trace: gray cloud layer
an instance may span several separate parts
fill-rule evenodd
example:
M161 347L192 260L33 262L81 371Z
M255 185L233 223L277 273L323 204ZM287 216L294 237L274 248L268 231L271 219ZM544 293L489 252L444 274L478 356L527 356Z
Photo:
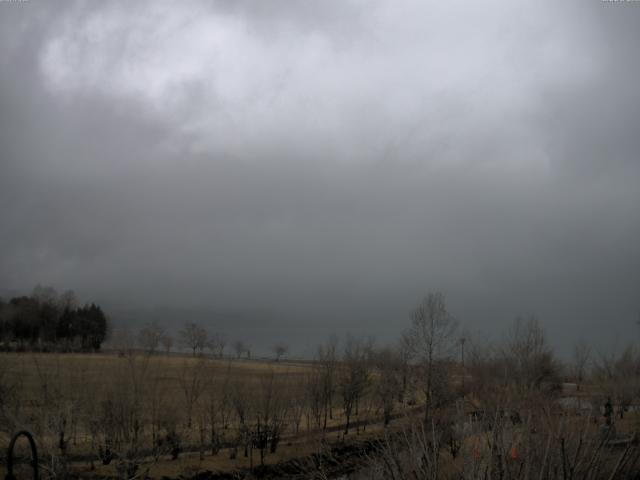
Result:
M640 4L633 2L508 2L326 1L319 2L134 2L0 3L0 288L25 291L38 282L76 289L83 297L102 299L115 306L187 306L249 312L242 318L263 317L304 334L368 330L384 339L406 326L408 311L429 288L446 291L453 311L470 329L495 333L519 313L537 312L559 345L570 345L578 336L609 342L633 332L640 307L640 136L639 43Z

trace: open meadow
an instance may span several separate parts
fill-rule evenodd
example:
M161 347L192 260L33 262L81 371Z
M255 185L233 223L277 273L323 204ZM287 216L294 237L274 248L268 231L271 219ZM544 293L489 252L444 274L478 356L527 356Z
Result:
M109 332L108 319L98 305L69 306L71 297L40 288L31 297L16 297L0 307L2 339L0 357L0 448L5 449L18 432L29 432L38 447L40 477L52 479L81 478L109 479L166 478L338 478L344 475L365 478L528 478L533 472L540 479L556 478L561 468L563 480L578 478L622 478L637 471L640 394L640 354L631 346L620 352L593 358L587 345L577 345L571 363L560 362L547 342L545 331L535 317L516 319L506 340L491 346L460 335L441 293L429 293L414 310L410 324L395 345L378 346L372 338L331 337L317 346L313 359L295 361L287 357L288 345L277 342L271 359L255 359L246 343L236 340L225 355L226 337L188 320L178 332L179 349L173 348L173 336L156 321L141 326L136 335ZM28 459L25 441L20 437L17 455ZM16 469L29 479L28 465L23 462ZM7 455L2 461L9 471L13 456Z
M542 478L624 478L636 470L640 453L636 440L640 419L632 397L637 377L608 377L597 368L580 383L563 383L550 371L539 377L548 365L543 351L519 358L530 362L526 370L500 375L511 362L481 351L471 352L464 368L454 362L434 362L427 391L424 367L351 339L342 355L325 345L315 361L289 361L270 359L215 358L204 355L146 353L142 350L108 351L101 353L0 353L0 412L2 419L0 446L4 451L12 433L23 429L32 433L38 446L41 478L339 478L402 478L419 473L420 478L524 478L534 472ZM18 478L32 478L24 460L30 457L23 442L17 450L24 463L17 468ZM615 368L621 369L628 352L619 358ZM427 393L431 393L431 402L424 404Z
M97 477L127 475L144 468L145 475L175 477L204 470L229 471L288 460L317 452L323 442L336 443L345 436L346 418L343 405L337 397L330 399L322 392L331 387L323 383L323 372L316 363L300 362L218 359L178 354L152 355L132 351L127 353L0 353L1 406L5 427L0 434L0 445L7 446L10 432L25 429L33 433L37 441L43 467L51 473ZM352 426L347 435L355 436L380 429L381 415L372 392L361 392L349 413ZM331 375L339 373L337 363L327 366Z

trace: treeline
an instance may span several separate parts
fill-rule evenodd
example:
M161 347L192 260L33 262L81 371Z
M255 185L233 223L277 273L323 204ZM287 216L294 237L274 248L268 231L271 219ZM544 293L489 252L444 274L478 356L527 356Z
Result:
M60 295L51 287L37 286L29 296L18 296L5 301L0 298L0 344L3 350L74 351L98 351L105 340L109 329L108 319L101 307L93 303L80 306L74 293L69 290Z
M241 341L232 342L233 353L222 363L226 341L222 335L209 333L205 326L186 322L176 336L179 347L192 355L159 355L172 352L172 339L158 322L150 322L122 343L119 356L108 361L94 357L68 368L56 368L32 382L21 382L31 367L23 363L21 372L0 369L0 401L0 437L26 424L37 434L44 454L58 478L68 478L72 457L114 465L120 478L144 478L154 462L177 460L185 451L199 454L184 458L185 469L209 456L227 457L232 464L242 457L251 467L260 465L294 439L343 443L368 432L374 434L373 425L384 429L377 451L365 459L377 473L367 478L601 478L595 470L606 473L605 478L624 478L636 465L614 454L605 441L625 442L640 430L624 414L640 395L640 353L635 349L593 359L587 345L578 344L572 362L563 365L554 355L541 324L533 317L516 320L502 340L487 344L461 332L454 317L449 313L443 294L430 292L415 308L397 343L379 346L370 338L332 337L317 347L314 361L293 366L276 362L286 351L286 345L273 345L274 361L268 365L248 365L240 361L249 347ZM306 477L330 478L319 463L309 464ZM56 356L32 356L36 371L41 372ZM640 447L629 442L624 454L640 462ZM601 415L601 407L610 405L610 416ZM21 408L25 397L31 403L28 411ZM576 475L559 475L563 468ZM192 479L192 469L182 475Z

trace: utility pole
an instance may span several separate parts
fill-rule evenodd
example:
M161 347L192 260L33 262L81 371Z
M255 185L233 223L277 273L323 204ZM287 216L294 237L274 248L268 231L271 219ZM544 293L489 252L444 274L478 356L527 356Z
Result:
M461 346L461 353L462 375L462 385L463 399L464 401L465 393L465 373L464 352L464 346L466 341L466 337L461 337L459 341Z

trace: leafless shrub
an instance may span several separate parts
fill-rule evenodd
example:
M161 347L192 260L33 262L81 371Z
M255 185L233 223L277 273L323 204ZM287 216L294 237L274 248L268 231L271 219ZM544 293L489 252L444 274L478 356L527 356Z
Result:
M522 423L515 425L503 415L495 414L489 425L468 420L459 425L457 434L460 447L456 455L446 449L446 429L438 428L435 419L427 429L423 424L415 424L398 433L388 432L378 451L371 459L380 469L379 478L399 479L412 478L459 478L470 479L493 478L509 479L546 478L576 479L601 478L625 478L634 472L640 453L638 446L631 442L618 449L611 448L611 435L603 435L600 429L589 420L564 417L558 420L543 409L535 409L528 412L526 419Z

